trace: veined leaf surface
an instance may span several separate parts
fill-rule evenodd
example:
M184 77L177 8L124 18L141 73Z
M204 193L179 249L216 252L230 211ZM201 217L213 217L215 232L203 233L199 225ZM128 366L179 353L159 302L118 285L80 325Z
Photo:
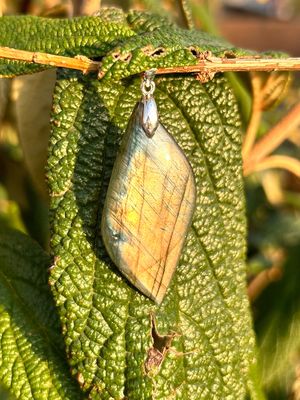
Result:
M244 399L249 371L254 362L254 344L245 289L245 222L240 149L241 141L237 108L233 95L225 79L220 77L203 86L193 78L158 78L156 94L161 121L174 136L189 159L195 174L198 196L194 219L180 263L162 306L158 307L128 284L111 263L104 249L100 234L101 212L110 175L119 142L134 106L140 95L139 79L126 82L100 82L74 74L64 73L58 79L54 97L53 127L48 168L48 176L52 199L52 247L58 261L51 275L54 296L59 307L67 345L73 368L84 388L100 399L166 399L170 398L187 399L227 398ZM156 318L157 331L162 335L176 334L161 366L147 374L144 367L151 348L157 346L151 333L151 314Z
M68 371L68 366L64 356L64 347L60 332L59 321L47 282L48 276L47 271L51 263L49 256L30 238L19 232L10 229L0 233L0 335L1 339L0 352L0 381L16 398L21 400L34 399L49 400L47 399L76 400L81 398L80 390ZM0 393L0 397L4 399L4 394Z
M207 52L217 56L234 56L252 54L201 32L183 30L159 17L133 12L126 16L118 11L103 11L100 16L65 20L42 20L29 17L13 17L20 34L7 33L10 19L0 18L0 44L26 50L50 52L68 56L83 55L102 60L102 81L94 74L86 76L79 73L60 69L55 87L47 174L51 199L51 245L55 261L50 280L62 325L69 363L82 388L90 398L123 400L158 399L244 399L248 391L253 399L264 398L257 384L254 339L245 287L245 241L246 229L241 160L241 132L237 105L229 84L222 74L203 85L192 76L156 78L157 88L155 94L162 122L187 155L195 175L198 195L195 215L179 265L164 301L160 308L132 287L111 262L104 248L100 233L100 223L103 204L116 152L135 104L140 97L140 78L133 76L152 67L192 65ZM1 60L0 71L2 76L33 72L45 67ZM160 359L152 357L164 353Z

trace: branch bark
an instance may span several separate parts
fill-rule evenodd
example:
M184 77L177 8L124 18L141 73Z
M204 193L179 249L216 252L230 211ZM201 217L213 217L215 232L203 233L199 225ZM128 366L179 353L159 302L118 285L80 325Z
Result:
M63 67L72 69L81 70L84 74L92 71L98 71L100 67L100 63L91 60L84 56L68 57L50 54L48 53L34 52L28 51L5 47L0 47L0 58L5 59L13 60L22 61L35 64L47 65L53 67Z
M241 57L233 59L214 57L209 57L199 60L196 65L161 68L156 69L156 75L179 73L202 73L212 75L217 72L236 71L293 71L300 70L300 58L291 58L279 59L251 57L245 58ZM68 57L39 52L34 52L5 47L0 47L0 58L5 59L21 61L38 64L47 65L54 67L64 67L72 69L80 70L84 73L95 71L101 71L101 63L91 60L84 56Z
M291 71L300 70L300 58L287 58L283 59L267 58L259 58L257 56L253 57L224 58L214 57L207 57L207 59L199 60L198 65L174 67L160 68L156 69L156 74L186 73L195 73L208 72L210 73L236 71L265 71L269 72L274 71Z

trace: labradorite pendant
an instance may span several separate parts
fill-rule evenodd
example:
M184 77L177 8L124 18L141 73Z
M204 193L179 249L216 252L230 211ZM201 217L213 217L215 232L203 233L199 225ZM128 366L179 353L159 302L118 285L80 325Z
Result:
M120 147L113 169L106 197L102 219L102 235L105 246L112 260L129 281L144 294L160 304L165 294L177 265L194 210L196 191L193 173L189 163L182 151L171 136L159 121L155 101L152 95L154 88L151 80L148 93L144 88L142 100L136 105Z

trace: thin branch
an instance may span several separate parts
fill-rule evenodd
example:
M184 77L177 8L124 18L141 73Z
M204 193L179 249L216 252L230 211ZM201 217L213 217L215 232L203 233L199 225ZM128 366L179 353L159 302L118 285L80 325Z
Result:
M259 128L263 111L271 107L278 99L282 98L290 81L289 75L272 72L267 75L252 71L250 74L252 89L252 110L246 133L244 137L242 149L242 155L245 162L255 143L255 139Z
M242 152L243 159L245 160L254 144L258 129L261 121L262 113L262 98L261 94L262 90L262 82L261 77L257 74L252 76L251 80L253 97L251 115L243 141Z
M210 72L210 73L234 71L265 71L269 72L274 71L291 71L300 70L300 58L292 58L278 59L272 58L260 58L256 57L221 58L217 57L208 57L203 60L199 60L197 65L161 68L156 69L156 74L188 73Z
M289 137L290 133L294 131L300 123L300 102L292 108L292 109L283 119L279 121L275 127L274 127L255 144L248 155L244 161L244 174L247 175L252 171L256 170L256 165L258 164L267 156L280 145L283 141Z
M294 158L288 156L282 155L274 155L265 158L261 161L253 165L254 166L249 165L247 170L244 170L244 175L248 175L253 172L256 172L268 169L277 168L283 169L287 170L295 175L300 178L300 161Z
M270 283L280 280L282 276L283 272L281 267L277 266L274 266L269 269L262 271L257 275L255 277L249 284L247 290L249 299L251 302L255 301L255 300Z
M300 70L300 58L270 59L272 58L258 58L257 56L245 58L241 57L233 59L213 57L208 57L205 59L199 59L197 65L160 68L156 70L156 75L176 73L204 73L212 76L215 72L238 71L291 71ZM101 63L91 60L84 56L68 57L39 52L34 52L4 47L0 47L0 58L5 59L22 61L56 67L64 67L72 69L80 70L84 73L100 70Z
M52 67L63 67L73 69L80 70L84 73L86 73L99 70L100 63L91 60L84 56L68 57L38 52L33 52L16 49L5 47L0 47L0 59L7 59L12 60L23 61L35 64L48 65Z
M261 122L262 116L262 110L261 108L257 106L257 102L253 101L253 106L249 123L248 124L243 143L242 149L242 153L243 159L246 159L254 144L257 133Z

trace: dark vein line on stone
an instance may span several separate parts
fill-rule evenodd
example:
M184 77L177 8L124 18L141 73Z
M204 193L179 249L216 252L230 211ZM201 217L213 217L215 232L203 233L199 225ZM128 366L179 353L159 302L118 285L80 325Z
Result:
M208 166L205 153L201 145L194 132L190 126L188 122L188 117L184 111L183 109L179 108L179 107L176 101L173 97L169 92L162 92L161 89L156 89L158 90L164 94L171 102L182 116L186 124L187 128L191 133L195 140L202 155L207 177L211 185L212 190L212 194L216 201L215 201L218 206L219 213L220 217L219 220L220 220L224 230L226 233L225 226L223 219L223 214L220 201L218 198L217 193L216 195L217 190L213 181L210 170Z
M171 234L170 237L166 252L165 253L166 255L163 267L163 273L160 280L156 295L158 294L161 284L163 279L166 266L167 258L169 254L169 250L170 246L174 233L174 229L173 229ZM186 192L188 184L189 179L189 175L188 175L185 181L184 191L183 189L182 194L180 201L179 206L177 210L176 221L174 227L175 227L178 217Z
M165 258L163 266L162 263L161 265L162 260L161 256L159 262L159 268L158 266L157 271L155 276L155 280L152 287L152 290L154 290L154 287L155 283L158 283L158 287L155 296L157 296L159 292L159 290L162 284L162 282L164 275L166 266L166 262L168 255L168 251L165 251ZM170 202L175 190L175 186L174 186L172 191L168 200L168 204ZM158 273L159 272L162 270L160 281L157 281L157 277ZM168 248L173 235L174 229L171 234L170 236L169 234L169 241ZM165 191L165 187L164 190L162 194L162 198ZM167 172L165 176L166 178L167 176ZM175 218L178 218L178 214L177 212L177 217ZM171 215L175 217L175 215L171 214ZM160 248L161 250L162 248L162 244ZM150 267L153 268L153 266Z

